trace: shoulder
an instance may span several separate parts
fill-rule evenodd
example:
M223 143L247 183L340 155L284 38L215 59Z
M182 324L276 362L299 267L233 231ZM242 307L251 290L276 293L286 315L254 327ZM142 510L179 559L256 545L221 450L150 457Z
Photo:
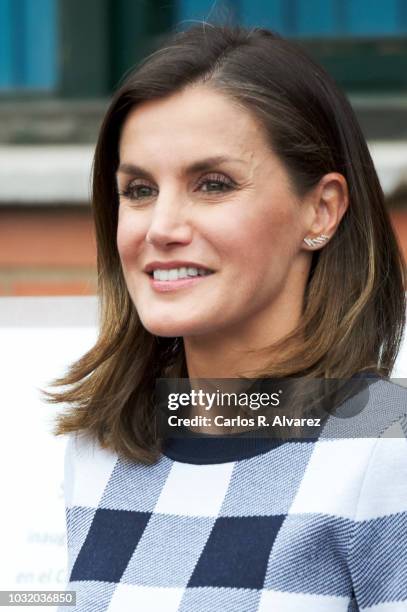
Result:
M77 432L67 435L64 464L64 480L65 502L67 507L78 505L93 505L97 491L101 490L110 476L118 459L117 454L110 450L102 448L97 441L85 433Z
M356 521L382 516L392 512L407 511L407 394L406 390L386 381L376 381L361 391L362 397L353 398L339 414L331 415L318 440L310 443L312 451L298 491L294 505L297 511L325 513Z
M360 494L356 517L357 520L367 520L400 513L404 514L404 520L407 519L407 414L400 415L387 425L375 442L366 471Z
M394 420L406 414L407 410L407 387L399 384L404 381L397 379L384 379L376 378L369 381L369 396L372 409L377 409L385 410L389 417L394 417Z
M407 438L407 432L406 426L407 418L407 388L391 380L380 379L376 379L376 381L369 385L369 396L366 408L366 417L377 426L374 429L379 438L389 439L398 438Z
M387 379L374 377L355 381L350 395L328 418L324 427L321 438L381 438L393 424L398 423L402 426L405 422L407 410L407 388Z
M349 543L348 561L356 598L361 609L369 609L374 604L388 604L396 599L400 602L393 608L399 610L407 599L407 462L406 415L402 414L387 426L375 441L359 492L355 518L352 527L352 536Z

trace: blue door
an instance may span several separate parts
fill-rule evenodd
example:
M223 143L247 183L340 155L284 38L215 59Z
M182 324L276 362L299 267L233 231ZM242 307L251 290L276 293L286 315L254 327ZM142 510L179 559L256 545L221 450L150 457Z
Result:
M312 37L370 37L399 36L407 33L407 0L208 0L177 0L177 21L182 25L192 25L194 20L223 20L230 23L235 22L252 27L257 26L273 29L286 36Z
M0 0L0 91L51 91L57 86L58 56L57 25L57 0Z

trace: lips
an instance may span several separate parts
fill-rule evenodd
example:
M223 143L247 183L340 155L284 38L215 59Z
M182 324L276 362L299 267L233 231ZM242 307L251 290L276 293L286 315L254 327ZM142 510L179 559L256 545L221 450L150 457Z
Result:
M199 270L203 270L209 272L214 272L214 270L203 264L191 261L172 260L174 261L154 261L147 264L144 269L144 272L151 275L154 270L165 270L177 268L195 268Z
M185 290L198 284L206 281L204 280L212 276L211 272L203 275L199 275L183 278L163 280L154 278L152 275L149 275L149 281L153 290L154 290L160 293L171 293Z

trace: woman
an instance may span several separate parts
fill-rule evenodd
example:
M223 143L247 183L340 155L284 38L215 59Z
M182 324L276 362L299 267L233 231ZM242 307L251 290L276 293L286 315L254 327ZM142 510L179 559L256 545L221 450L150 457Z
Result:
M405 324L404 268L368 149L350 105L329 76L295 45L266 30L202 25L181 33L129 75L113 99L102 126L95 155L93 197L97 236L102 325L97 343L58 384L70 386L53 395L54 400L72 403L71 410L59 418L56 434L69 434L65 477L69 562L69 588L78 592L76 610L209 611L278 611L407 610L407 447L402 428L406 396L404 390L388 381ZM369 390L368 413L387 437L307 438L292 441L240 436L219 437L221 426L194 426L201 437L170 439L156 428L155 382L158 378L227 379L286 377L349 379L367 372L375 376Z

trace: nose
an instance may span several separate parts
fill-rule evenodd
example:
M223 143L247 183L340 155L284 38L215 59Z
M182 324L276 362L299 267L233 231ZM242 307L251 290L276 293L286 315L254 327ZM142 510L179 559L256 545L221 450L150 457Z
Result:
M165 247L177 244L187 244L191 241L192 235L192 230L190 224L185 217L185 206L180 202L180 198L172 197L161 192L153 207L151 219L145 238L146 242L157 247Z

